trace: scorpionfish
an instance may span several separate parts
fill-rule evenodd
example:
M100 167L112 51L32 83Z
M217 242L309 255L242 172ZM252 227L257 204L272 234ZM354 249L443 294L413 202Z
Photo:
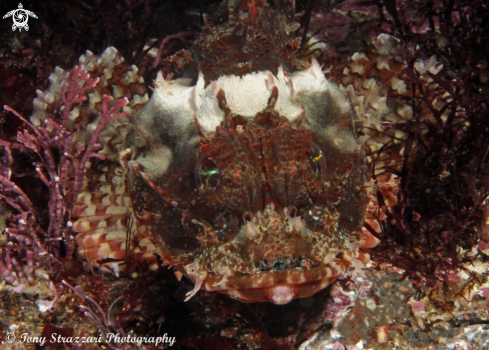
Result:
M339 278L360 275L370 256L360 248L373 248L379 243L372 230L379 232L379 206L376 193L381 191L387 207L396 205L397 180L380 174L373 183L367 171L379 148L388 140L403 138L384 126L390 121L407 120L413 116L400 99L386 105L386 94L394 90L399 96L410 91L397 75L406 65L397 40L387 35L380 35L365 54L355 54L349 62L341 85L327 80L316 60L304 61L295 56L301 41L295 37L294 6L291 0L274 1L274 6L263 1L228 0L222 6L227 6L224 21L206 25L191 47L170 57L181 77L177 79L159 73L150 99L137 67L128 65L113 46L98 56L89 51L79 59L91 77L101 77L87 100L71 112L70 117L78 129L74 142L82 142L99 121L95 116L103 94L127 98L126 115L108 122L99 139L99 156L88 161L82 189L76 200L71 219L79 256L102 270L119 274L136 260L156 269L162 264L172 266L177 277L187 276L195 285L186 297L190 298L200 290L220 292L243 302L269 301L279 305L317 293ZM43 123L45 111L59 99L60 87L69 74L57 67L47 92L38 92L32 122L38 125ZM400 151L385 159L376 159L377 172L386 166L395 167L401 155ZM420 62L420 74L437 74L437 61Z

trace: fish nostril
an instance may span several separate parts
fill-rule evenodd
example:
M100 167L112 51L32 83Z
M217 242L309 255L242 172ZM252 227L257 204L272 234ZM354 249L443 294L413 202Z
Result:
M249 212L245 212L243 215L243 218L245 222L246 225L247 223L248 222L252 221L252 217L250 213Z
M291 218L295 218L297 214L297 208L294 206L292 206L289 210L289 215Z

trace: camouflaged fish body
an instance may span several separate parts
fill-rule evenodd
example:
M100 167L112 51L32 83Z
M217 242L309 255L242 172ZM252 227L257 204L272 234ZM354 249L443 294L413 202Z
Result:
M410 110L399 98L387 104L387 93L394 91L400 95L409 92L401 76L406 64L397 39L384 35L375 40L367 54L354 54L339 88L325 78L317 62L313 60L307 68L293 56L296 41L290 30L290 15L256 1L256 8L230 0L228 22L205 29L190 51L173 57L188 74L189 79L166 79L159 73L150 101L136 67L128 67L113 47L98 56L88 53L79 59L92 76L103 77L85 103L72 112L72 122L80 127L75 142L83 142L98 121L94 117L102 93L128 97L127 116L111 121L98 140L105 159L94 159L86 164L87 172L72 217L79 256L104 270L120 271L128 263L145 262L157 269L156 255L175 268L178 276L185 275L196 283L188 298L201 289L219 292L245 302L268 301L279 304L314 294L339 278L360 274L369 257L358 248L373 248L378 242L363 224L379 232L378 220L383 218L376 195L379 189L386 199L385 206L395 206L398 181L381 170L401 164L402 150L391 146L389 154L377 152L384 145L407 137L388 125L411 117ZM38 125L43 122L43 113L59 99L60 86L67 75L58 68L51 78L50 88L35 100L36 110L31 120ZM435 59L419 62L420 75L436 74L440 68ZM366 170L375 162L379 176L372 179Z

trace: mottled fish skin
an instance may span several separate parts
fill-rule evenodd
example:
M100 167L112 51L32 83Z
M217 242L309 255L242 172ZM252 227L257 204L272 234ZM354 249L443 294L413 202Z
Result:
M379 232L384 210L397 204L396 192L400 181L386 174L385 169L398 168L404 154L395 141L407 137L397 130L388 128L389 123L411 120L410 110L400 97L387 103L387 93L401 95L410 93L401 76L407 61L398 40L386 35L379 36L365 54L355 54L350 61L340 87L328 81L316 61L302 62L294 56L297 40L290 31L293 9L288 1L283 1L284 12L258 1L229 1L228 22L207 26L191 48L172 57L186 78L170 80L158 74L150 101L136 67L129 67L112 47L99 56L88 53L79 59L91 75L106 78L74 114L72 122L80 124L79 141L98 122L92 118L102 92L117 97L126 96L131 102L127 108L128 116L111 121L98 141L105 159L94 159L88 165L83 187L72 215L79 255L101 269L120 273L127 261L143 261L158 269L157 254L164 264L174 266L178 277L185 275L196 283L188 298L201 290L216 291L245 302L270 301L280 305L316 293L337 279L360 274L370 257L358 248L372 248L379 242L371 233ZM39 93L32 121L39 124L43 120L43 112L59 99L59 86L68 75L57 68L48 91ZM433 57L415 64L422 79L439 72L441 66ZM386 201L378 204L378 190ZM389 152L378 153L387 143Z
M124 265L128 253L155 264L154 254L157 250L145 233L144 227L133 225L134 217L129 193L126 183L127 171L125 158L131 153L130 149L134 136L130 119L142 109L149 99L146 91L146 87L135 66L129 66L115 48L109 47L100 55L95 55L89 51L80 57L79 64L85 67L91 78L101 78L86 101L77 106L70 114L68 128L78 130L71 144L76 151L78 142L83 146L89 138L89 133L96 128L99 121L98 114L102 107L101 99L104 94L112 96L114 100L126 96L130 102L124 109L126 116L115 119L107 123L97 142L101 145L97 153L103 155L105 159L93 158L85 164L86 170L83 187L77 198L70 223L76 237L78 255L105 271L114 272L117 276ZM32 124L45 126L45 121L57 107L60 100L61 90L68 77L68 73L56 66L55 72L50 76L50 85L46 91L37 91L38 96L34 101L34 112L31 118ZM69 170L68 184L73 183L74 179L73 169ZM66 199L71 202L71 193L66 193Z
M357 250L366 241L361 230L368 196L363 189L366 180L362 138L357 138L350 104L337 86L326 80L317 62L313 60L309 66L297 59L290 48L298 43L288 30L286 15L256 1L254 10L231 1L228 22L218 26L208 26L187 54L186 79L166 80L161 74L157 78L152 98L139 115L134 118L137 142L129 167L132 199L136 216L147 227L172 264L196 283L188 298L200 289L214 290L246 302L265 301L283 304L295 298L308 296L327 286L338 277L350 274L350 266L359 274L368 257ZM254 32L251 42L244 33Z

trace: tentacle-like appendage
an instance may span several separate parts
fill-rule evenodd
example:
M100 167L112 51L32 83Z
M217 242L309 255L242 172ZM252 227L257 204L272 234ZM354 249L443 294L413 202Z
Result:
M278 95L279 93L278 88L274 85L271 90L271 93L270 97L268 101L268 108L273 112L278 99Z

